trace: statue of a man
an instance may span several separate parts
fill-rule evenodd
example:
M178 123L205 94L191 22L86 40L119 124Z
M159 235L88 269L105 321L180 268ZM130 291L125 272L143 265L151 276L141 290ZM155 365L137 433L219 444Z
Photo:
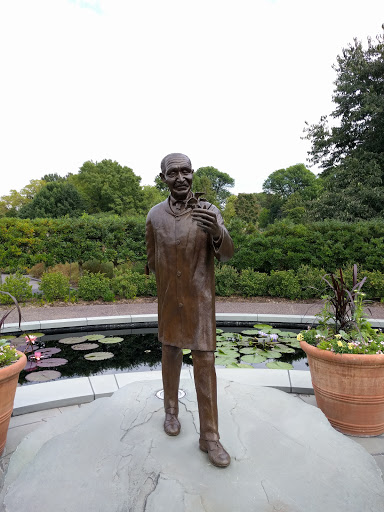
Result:
M189 157L179 153L171 153L162 160L160 178L169 186L170 196L165 201L153 207L147 216L146 231L148 267L156 276L158 296L158 314L159 340L162 344L162 369L165 413L164 430L169 436L177 436L181 430L178 418L178 389L183 356L182 349L191 349L200 422L200 449L207 453L212 465L223 467L230 465L230 457L219 441L216 374L214 365L216 342L214 264L214 256L220 261L228 261L233 255L233 242L225 227L219 210L212 204L191 192L193 171Z

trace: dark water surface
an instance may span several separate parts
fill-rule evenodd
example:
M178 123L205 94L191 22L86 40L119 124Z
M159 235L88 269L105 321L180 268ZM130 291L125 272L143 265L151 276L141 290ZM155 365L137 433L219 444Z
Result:
M96 331L106 337L115 336L123 338L122 342L114 344L103 344L97 341L90 341L90 343L97 343L99 347L86 351L73 350L72 345L61 344L59 340L70 337L80 337L97 334L94 331L89 333L81 332L66 334L45 335L37 339L35 345L35 350L53 347L59 348L60 352L51 356L53 358L67 359L67 363L59 366L30 368L29 370L21 372L19 381L20 385L28 385L33 383L25 379L27 375L37 372L54 370L61 373L60 379L109 374L124 372L133 372L161 370L161 345L157 338L157 329L153 328L144 329L104 331ZM309 370L305 355L299 348L293 354L283 354L279 361L291 363L296 370ZM85 355L94 352L109 352L113 354L112 358L99 361L90 361L84 358ZM224 332L240 332L247 327L224 327ZM183 358L183 366L186 368L192 365L190 355L186 354ZM251 364L256 368L266 368L265 363ZM293 328L288 330L295 331Z

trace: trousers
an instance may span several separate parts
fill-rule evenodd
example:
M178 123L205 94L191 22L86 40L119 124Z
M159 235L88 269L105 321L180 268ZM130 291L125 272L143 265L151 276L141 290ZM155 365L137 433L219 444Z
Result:
M213 352L201 351L192 351L192 355L195 386L197 397L200 426L200 438L209 441L218 441L220 437L218 430L217 386L215 367L215 357ZM163 344L162 347L162 373L164 393L164 408L166 413L178 415L179 410L178 403L178 393L183 354L181 348Z

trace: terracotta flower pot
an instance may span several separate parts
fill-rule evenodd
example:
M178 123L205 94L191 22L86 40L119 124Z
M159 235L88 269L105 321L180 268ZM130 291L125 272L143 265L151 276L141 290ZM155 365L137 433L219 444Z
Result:
M0 369L0 456L2 453L5 446L10 418L13 410L13 406L19 375L27 363L27 359L24 353L18 352L21 356L16 362L6 367Z
M345 434L359 436L376 436L384 433L384 355L346 354L338 354L317 348L301 341L301 347L307 355L314 390L318 406L326 416L334 428Z

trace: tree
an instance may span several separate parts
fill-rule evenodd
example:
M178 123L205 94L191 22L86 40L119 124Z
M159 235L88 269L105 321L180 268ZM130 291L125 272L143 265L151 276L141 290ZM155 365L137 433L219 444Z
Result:
M86 207L85 201L74 185L64 182L51 182L41 189L36 195L33 200L21 208L18 216L22 218L55 218L62 217L67 215L72 217L81 215L85 211Z
M41 179L45 181L46 183L51 182L64 182L66 179L66 177L63 177L56 173L48 173L50 174L45 174Z
M356 38L337 58L337 65L334 66L337 76L333 98L337 108L328 116L322 116L319 123L305 127L306 137L312 145L309 155L312 162L323 167L324 193L313 203L313 216L317 219L332 218L351 221L384 216L384 40L384 36L377 36L376 40L368 39L367 49ZM329 117L334 125L330 127Z
M222 172L211 166L199 168L194 174L193 185L193 190L199 192L204 192L206 198L212 202L217 203L220 207L224 207L226 199L232 194L226 189L233 187L235 183L234 179L226 173ZM212 196L211 199L207 196L210 194Z
M308 187L315 187L316 176L302 164L297 164L284 169L277 170L270 174L263 184L263 188L264 192L279 195L282 199L286 199L291 195L297 192L303 192Z
M135 175L131 168L121 166L116 161L108 160L104 160L96 163L89 161L85 162L77 175L73 175L68 177L69 182L74 184L86 199L88 203L89 213L109 212L119 214L134 214L141 210L143 197L142 190L140 186L141 177Z
M168 196L168 186L166 191L162 192L155 186L146 185L142 187L143 198L142 205L142 213L147 214L150 209L157 204L165 200Z
M337 56L337 64L333 66L337 74L333 99L337 107L329 117L336 121L336 125L331 127L327 116L322 116L319 123L310 126L306 123L306 138L311 141L312 147L309 153L312 162L319 165L327 171L340 163L348 156L359 156L366 152L376 156L379 161L383 162L384 134L384 36L378 36L375 41L368 37L368 46L365 50L361 42L354 38L354 43L342 50L342 54Z
M19 192L15 190L11 190L9 195L2 196L0 199L0 216L14 217L18 216L19 210L25 205L32 201L35 196L47 183L43 180L36 180L34 179Z
M259 194L255 193L239 193L235 204L235 208L236 214L239 218L248 223L252 223L256 225L258 223L258 219L261 209L259 198Z

